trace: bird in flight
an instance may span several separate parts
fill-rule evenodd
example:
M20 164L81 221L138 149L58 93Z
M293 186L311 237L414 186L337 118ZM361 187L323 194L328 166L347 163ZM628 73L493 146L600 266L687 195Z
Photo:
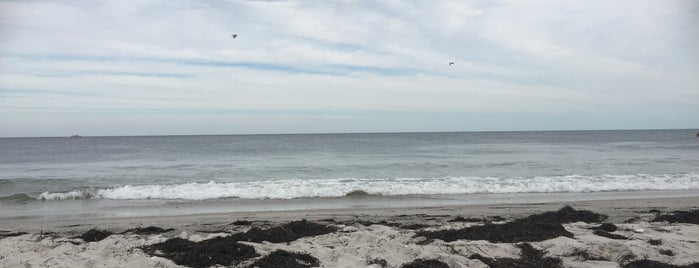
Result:
M234 40L237 36L237 34L232 34L234 35L231 35Z
M454 62L449 62L449 66L454 65Z

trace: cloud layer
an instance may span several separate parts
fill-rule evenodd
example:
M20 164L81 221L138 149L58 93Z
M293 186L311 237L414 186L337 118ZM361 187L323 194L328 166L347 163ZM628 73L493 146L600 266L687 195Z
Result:
M329 132L662 128L694 128L699 114L699 29L699 4L695 1L422 1L203 1L188 0L160 1L9 1L0 1L0 125L0 136L61 136L66 134L103 135Z

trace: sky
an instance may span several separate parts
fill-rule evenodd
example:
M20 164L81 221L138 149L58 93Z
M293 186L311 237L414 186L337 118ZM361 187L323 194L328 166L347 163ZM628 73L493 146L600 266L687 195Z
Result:
M655 0L517 1L513 0L461 1L346 0L330 1L66 0L0 0L0 137L46 136L159 135L284 133L626 129L699 128L699 0Z

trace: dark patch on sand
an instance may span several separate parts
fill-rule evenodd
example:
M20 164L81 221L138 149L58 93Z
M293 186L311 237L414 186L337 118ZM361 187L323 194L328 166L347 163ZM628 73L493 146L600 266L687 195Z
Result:
M431 227L429 225L421 224L411 224L407 225L403 225L400 227L404 229L415 230L422 229L427 227Z
M246 232L232 235L231 239L238 241L258 242L267 241L273 243L290 242L303 237L327 234L338 230L334 227L324 225L310 222L304 219L305 220L290 222L279 226L266 229L253 228Z
M660 245L662 244L662 240L660 239L651 239L647 242L651 245Z
M477 254L470 256L471 259L477 259L492 268L528 268L532 267L551 268L563 268L562 263L560 259L547 257L543 258L544 252L534 248L527 243L517 245L521 250L521 257L517 259L506 258L494 259L487 258Z
M29 233L23 232L16 232L12 233L6 232L0 232L0 239L4 239L5 238L18 236L27 234Z
M594 255L583 249L579 248L576 248L569 254L565 256L572 257L576 257L578 260L583 261L591 260L602 261L607 261L607 259L605 259L598 255Z
M135 228L127 230L122 233L132 233L140 235L146 235L159 234L169 232L175 230L172 228L165 229L158 227L154 226L150 226L148 227L143 227Z
M384 259L377 258L375 259L369 260L367 261L367 265L371 265L375 264L378 265L383 268L388 267L388 262Z
M409 263L407 263L401 266L401 268L449 268L449 266L445 263L435 259L417 259Z
M582 210L576 210L569 206L566 206L555 212L547 212L540 214L535 214L522 219L516 220L522 222L554 223L566 223L577 222L596 223L601 222L608 218L608 216L602 214L598 214L590 211Z
M695 263L682 266L679 266L660 262L651 260L638 260L626 264L621 267L626 268L699 268L699 263Z
M387 222L384 220L378 222L366 221L360 220L356 220L358 221L352 221L347 223L347 225L351 225L358 224L365 226L378 225L382 225L392 227L400 227L401 225L400 223L390 222L392 223Z
M238 220L236 221L230 224L233 224L231 225L242 226L248 226L252 225L252 222L251 221L243 220Z
M693 210L691 211L675 211L670 214L666 214L658 216L651 221L656 222L666 221L670 223L684 223L699 224L699 210Z
M319 260L311 255L304 253L300 253L290 252L282 250L276 250L271 253L256 261L248 267L253 268L253 267L266 268L278 268L282 267L287 268L294 268L319 267Z
M669 250L659 249L659 253L667 256L673 256L676 254L673 251Z
M113 234L114 233L105 230L93 229L92 229L77 237L82 239L86 242L95 242L100 241L104 239Z
M518 221L501 224L488 224L480 226L475 226L454 230L426 231L418 232L415 236L423 236L429 239L440 239L449 242L461 239L470 240L485 240L496 243L506 242L507 243L539 241L555 238L560 236L573 237L573 234L569 232L560 224L553 224L529 222L516 222Z
M199 242L195 242L180 238L173 238L163 242L142 248L147 254L166 258L171 260L177 264L192 267L208 267L217 264L225 266L238 264L243 261L258 256L253 247L239 243L230 237L217 237Z
M486 220L483 218L465 218L461 216L458 216L455 218L447 221L450 222L482 222Z
M603 230L595 230L594 233L596 235L609 238L611 239L622 240L627 240L628 238L624 236L616 234L611 233Z
M599 226L593 228L591 229L598 230L609 232L613 232L617 230L618 228L614 224L608 223L604 223Z

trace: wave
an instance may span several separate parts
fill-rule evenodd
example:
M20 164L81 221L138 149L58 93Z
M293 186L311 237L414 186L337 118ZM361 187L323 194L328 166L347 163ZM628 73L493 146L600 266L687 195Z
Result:
M345 178L331 179L295 179L221 183L213 181L206 183L198 183L194 182L168 185L129 185L104 189L84 189L67 192L44 192L36 198L42 200L89 199L168 199L199 200L229 198L254 199L285 199L319 197L338 197L416 195L497 193L540 193L569 192L573 193L588 192L658 190L688 190L699 189L699 173L653 175L645 174L619 175L579 175L520 177L465 177L366 179Z

